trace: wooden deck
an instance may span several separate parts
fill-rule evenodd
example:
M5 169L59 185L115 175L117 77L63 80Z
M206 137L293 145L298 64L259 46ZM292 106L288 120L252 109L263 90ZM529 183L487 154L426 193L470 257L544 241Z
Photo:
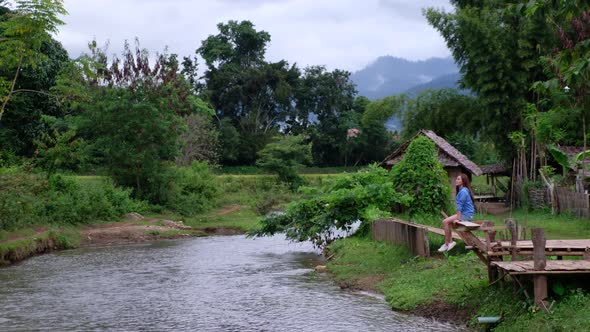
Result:
M506 226L495 226L489 221L475 223L471 222L459 222L452 235L454 239L460 239L465 242L467 249L473 250L478 257L488 268L488 276L490 285L502 280L509 274L515 282L523 288L520 278L532 278L534 285L534 303L549 313L551 306L547 307L548 289L548 276L559 274L590 274L590 239L560 240L545 240L544 229L532 228L532 240L518 240L520 232L513 220L507 220ZM373 223L373 239L407 245L414 254L426 257L430 255L427 232L444 235L444 230L436 227L413 223L394 218L386 220L380 220ZM508 230L510 241L495 240L497 230ZM562 256L580 256L584 259L572 260L560 260ZM483 231L483 238L477 236L473 231ZM545 256L557 256L557 260L547 260ZM504 256L510 257L511 261L504 261ZM525 288L525 295L529 297Z
M572 240L546 240L545 253L548 256L582 256L590 254L590 239L574 239ZM513 247L518 255L528 256L532 255L534 249L533 242L529 240L516 241L516 246L512 246L511 242L507 241L500 241L493 243L488 251L488 256L503 256L512 254Z
M517 275L530 274L534 275L541 274L560 274L583 273L590 274L590 261L584 260L547 260L544 270L534 270L534 261L497 261L491 262L491 265L500 268L510 275Z

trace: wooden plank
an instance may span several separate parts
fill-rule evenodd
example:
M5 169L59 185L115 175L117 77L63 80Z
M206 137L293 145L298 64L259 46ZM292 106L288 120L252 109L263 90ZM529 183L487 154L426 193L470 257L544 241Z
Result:
M466 228L469 230L473 230L477 229L481 227L481 224L476 223L467 221L459 221L455 223L458 225Z
M584 260L551 260L546 262L545 269L539 272L560 271L585 271L590 272L590 261ZM517 272L530 271L534 272L534 261L492 261L491 265L497 266L509 272Z
M569 252L565 251L546 251L546 256L581 256L585 255L583 251L573 251ZM489 256L498 257L503 256L507 256L512 254L510 251L506 250L502 251L488 251L487 254ZM518 252L519 255L526 256L532 256L532 250L524 250L520 249ZM497 248L493 248L494 250Z
M400 224L404 224L413 227L421 228L433 233L441 235L445 236L444 235L444 229L439 228L431 226L413 223L410 223L406 221L399 219L395 218L391 218L387 221ZM452 238L461 240L461 238L456 232L452 232Z

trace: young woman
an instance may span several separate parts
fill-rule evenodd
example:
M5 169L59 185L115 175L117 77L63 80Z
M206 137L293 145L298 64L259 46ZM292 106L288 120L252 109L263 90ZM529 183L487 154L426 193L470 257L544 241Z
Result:
M474 203L474 198L468 177L464 174L460 174L456 179L456 199L457 213L443 220L443 225L445 233L445 242L438 250L439 252L450 251L456 244L456 242L452 241L452 231L451 229L457 221L472 221L475 212Z

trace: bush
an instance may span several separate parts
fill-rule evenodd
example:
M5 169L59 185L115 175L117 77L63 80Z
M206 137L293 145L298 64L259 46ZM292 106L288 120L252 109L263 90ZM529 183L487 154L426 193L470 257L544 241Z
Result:
M59 223L74 224L87 223L99 220L113 220L128 212L145 212L149 206L144 202L134 200L130 198L131 189L122 189L114 186L111 181L88 182L82 185L76 178L60 175L53 175L47 180L43 175L26 173L16 169L2 169L0 173L0 229L11 230L39 223Z
M185 216L191 216L204 211L211 207L219 192L215 178L206 162L194 162L190 168L176 169L176 180L170 184L170 189L169 198L166 206L171 209Z
M111 181L104 181L97 183L87 183L83 186L73 178L66 177L61 175L54 175L49 179L48 198L45 204L44 210L46 219L51 222L55 221L70 224L87 223L98 220L114 220L123 214L129 212L142 212L147 210L147 204L143 202L130 199L131 189L123 189L115 187Z
M437 153L434 143L424 136L419 136L410 143L402 160L394 166L391 172L394 184L398 191L411 195L413 199L409 206L408 211L410 215L414 215L438 213L439 210L447 208L450 204L450 189L447 173L444 171L443 166L438 160Z
M41 221L41 215L42 205L39 197L46 190L47 182L43 177L22 172L15 168L5 169L0 169L0 229L9 230L24 227L25 225L37 223Z

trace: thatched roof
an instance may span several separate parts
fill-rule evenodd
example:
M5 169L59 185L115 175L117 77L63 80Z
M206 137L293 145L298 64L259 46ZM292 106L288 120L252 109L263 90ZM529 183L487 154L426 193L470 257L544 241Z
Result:
M482 174L495 175L510 175L510 168L503 162L499 162L499 163L487 165L480 166L481 171L482 169Z
M406 142L384 160L381 164L386 168L391 168L401 160L405 151L413 139L419 135L423 135L425 136L434 142L438 149L438 158L445 168L448 167L460 167L464 169L468 172L478 176L482 174L482 170L454 147L441 137L429 130L421 130L411 141Z

